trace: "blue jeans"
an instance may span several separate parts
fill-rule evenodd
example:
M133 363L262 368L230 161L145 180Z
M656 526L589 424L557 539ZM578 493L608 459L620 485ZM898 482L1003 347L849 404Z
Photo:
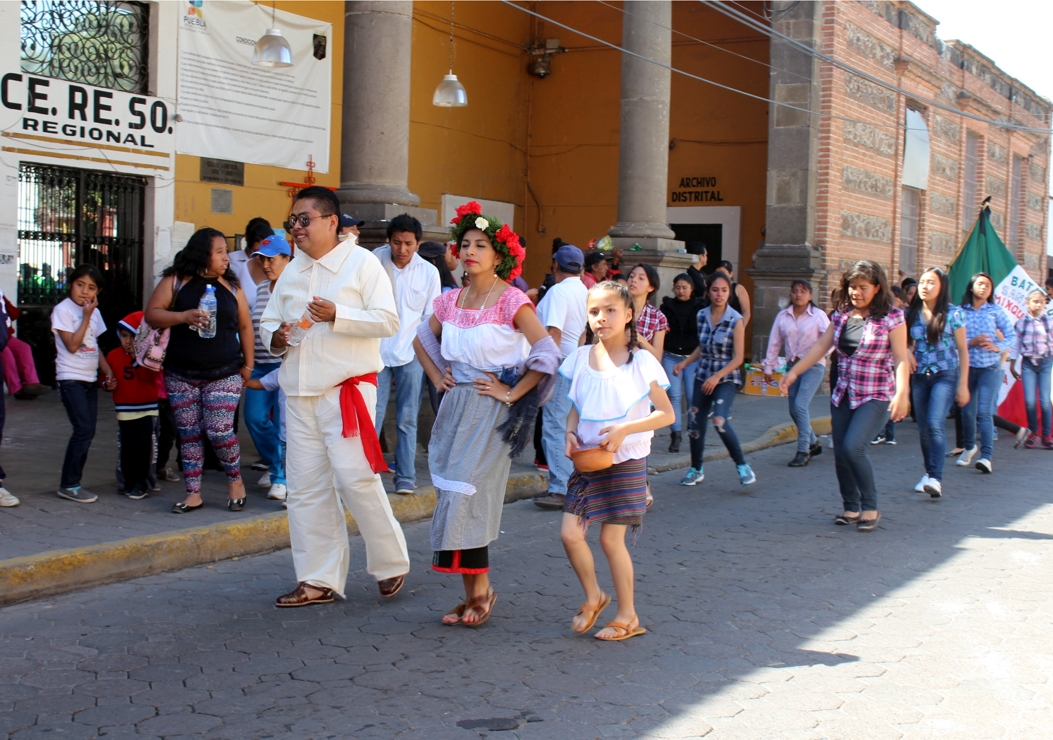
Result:
M712 394L704 394L701 388L703 379L696 374L693 409L689 414L689 425L691 429L691 435L699 440L699 447L704 449L708 417L711 410L714 412L713 421L723 443L736 465L742 465L746 463L738 438L730 423L732 405L738 389L733 382L724 382L717 385Z
M852 410L846 393L839 406L831 404L832 437L834 442L835 467L845 512L855 512L877 510L877 494L872 463L866 452L871 442L889 419L889 401L869 401Z
M405 365L394 367L385 367L378 375L376 426L378 434L382 428L391 390L392 380L395 384L396 422L396 433L397 437L395 453L396 477L396 486L408 484L411 488L415 486L416 471L415 462L417 447L417 434L418 418L422 393L423 369L418 360L414 359Z
M673 376L673 366L684 360L687 356L664 352L662 360L662 365L668 378L670 385L667 393L674 410L675 418L670 431L678 432L682 430L682 400L686 394L690 405L698 362L698 360L686 366L679 376Z
M96 429L98 400L96 383L76 380L58 380L60 396L73 430L66 449L62 468L60 488L72 488L80 485L84 466Z
M244 396L244 418L255 447L268 466L272 484L286 484L286 477L281 437L281 421L280 390L270 391L248 389ZM278 368L278 363L257 363L251 374L251 379L259 379Z
M817 364L802 374L791 386L788 393L789 409L790 415L797 427L797 452L806 453L818 441L811 426L809 406L824 377L826 367Z
M946 449L946 419L954 399L958 380L958 370L947 370L932 374L915 373L911 382L912 397L919 427L919 434L926 475L934 479L942 481Z
M558 373L556 377L556 383L549 401L543 406L542 425L542 443L549 470L548 493L566 495L569 478L573 472L573 464L565 454L567 420L571 405L568 395L572 381Z
M1024 357L1021 362L1022 370L1021 375L1023 384L1028 425L1034 432L1038 432L1036 408L1036 390L1041 411L1042 419L1042 438L1048 438L1051 434L1051 415L1053 411L1051 407L1051 371L1053 371L1053 357L1037 358Z
M963 435L966 449L973 449L976 445L976 434L979 426L981 458L991 460L993 455L993 407L1001 381L1001 369L997 366L969 368L969 383L970 401L962 410Z

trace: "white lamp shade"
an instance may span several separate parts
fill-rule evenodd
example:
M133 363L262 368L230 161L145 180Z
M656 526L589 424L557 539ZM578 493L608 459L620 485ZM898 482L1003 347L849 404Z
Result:
M433 97L433 105L441 107L464 107L468 105L467 94L463 85L452 72L446 75L436 88Z
M270 28L256 43L253 56L253 64L270 67L289 67L293 65L292 49L289 43L282 35L280 30L276 28Z

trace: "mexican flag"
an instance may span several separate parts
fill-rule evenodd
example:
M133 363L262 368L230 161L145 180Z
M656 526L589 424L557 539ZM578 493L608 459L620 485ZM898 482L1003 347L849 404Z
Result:
M1006 247L991 224L988 205L985 201L971 233L949 268L950 302L958 305L962 303L969 282L974 274L982 271L992 276L994 287L994 301L1009 314L1010 322L1014 323L1025 315L1027 296L1033 289L1042 287L1041 283L1036 283L1018 263ZM1026 427L1026 417L1021 384L1017 383L1007 368L999 396L998 415Z

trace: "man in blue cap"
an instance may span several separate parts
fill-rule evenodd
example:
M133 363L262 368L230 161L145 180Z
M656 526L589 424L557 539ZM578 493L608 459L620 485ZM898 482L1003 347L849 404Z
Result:
M358 241L360 234L359 227L365 224L365 221L346 213L340 215L339 220L338 238L341 241L345 240L349 235L354 235L356 242Z
M587 325L587 289L582 282L581 275L585 262L583 252L573 245L563 244L554 252L552 270L555 283L545 294L537 307L537 315L560 349L563 359L576 349ZM565 455L565 434L570 405L569 394L570 380L557 373L557 381L550 399L544 407L542 418L542 442L549 468L548 494L534 498L535 504L542 508L562 509L573 465Z

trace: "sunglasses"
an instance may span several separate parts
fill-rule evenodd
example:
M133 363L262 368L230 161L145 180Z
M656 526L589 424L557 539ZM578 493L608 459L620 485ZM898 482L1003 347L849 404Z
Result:
M284 225L288 231L292 231L295 226L299 225L304 228L308 227L313 219L324 218L328 218L334 214L314 216L312 216L305 214L300 214L298 215L292 215Z

